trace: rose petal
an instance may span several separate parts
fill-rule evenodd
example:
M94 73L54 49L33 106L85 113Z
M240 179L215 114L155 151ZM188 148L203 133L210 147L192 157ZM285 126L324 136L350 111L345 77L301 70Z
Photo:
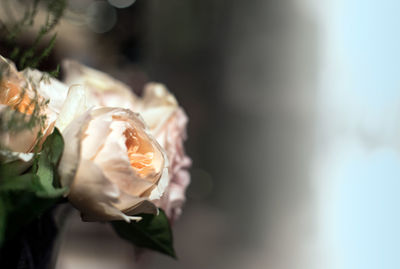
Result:
M56 122L56 127L62 131L67 127L70 122L77 118L85 112L88 108L86 104L86 94L84 88L80 85L74 85L69 88L67 97L61 109Z
M84 85L88 89L91 102L100 106L115 107L120 107L129 109L133 109L133 105L136 101L136 97L128 86L114 79L110 76L97 70L84 66L77 62L72 60L64 60L62 64L65 77L64 81L67 85L78 84Z
M28 68L22 71L22 75L32 83L38 92L38 94L47 100L49 100L48 107L55 113L60 113L64 102L67 97L68 92L68 88L65 84L45 73L39 72L41 71L30 69L32 68Z
M83 220L88 221L122 220L129 221L129 218L125 214L118 210L112 204L118 202L118 198L120 194L118 187L107 179L97 165L88 160L82 159L75 179L71 187L69 198L70 202L80 210Z
M58 170L59 171L61 184L63 186L70 186L78 168L79 163L81 159L81 141L91 119L90 111L87 112L69 124L62 133L65 143L64 151L62 156Z

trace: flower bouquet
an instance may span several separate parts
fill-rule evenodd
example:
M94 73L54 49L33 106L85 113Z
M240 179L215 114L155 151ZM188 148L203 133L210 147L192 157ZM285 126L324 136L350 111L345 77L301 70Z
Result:
M101 72L82 65L76 61L67 60L62 63L63 81L29 67L19 72L11 61L0 56L0 253L0 260L12 259L9 255L17 255L13 258L18 266L24 263L30 265L22 268L43 268L58 230L52 219L52 212L59 204L68 202L80 212L83 221L109 222L120 237L129 241L138 248L148 248L176 258L170 225L179 217L185 198L185 190L190 180L188 169L191 162L185 153L183 143L186 137L187 116L175 98L162 84L150 83L146 85L142 97L136 96L128 86ZM40 247L46 250L38 254Z

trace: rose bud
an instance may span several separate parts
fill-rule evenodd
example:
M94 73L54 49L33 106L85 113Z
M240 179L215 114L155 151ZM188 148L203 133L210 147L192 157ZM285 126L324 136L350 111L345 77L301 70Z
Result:
M83 221L96 221L123 220L128 221L141 219L135 215L142 213L157 214L157 208L153 201L160 198L168 184L168 161L163 150L148 131L144 123L138 115L126 109L118 108L98 108L87 112L73 120L63 131L63 135L66 146L60 164L59 171L62 186L69 186L68 199L81 213Z

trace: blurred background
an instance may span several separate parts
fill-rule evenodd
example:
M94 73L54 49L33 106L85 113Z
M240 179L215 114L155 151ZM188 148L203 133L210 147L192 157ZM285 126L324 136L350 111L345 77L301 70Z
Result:
M189 116L187 153L193 159L192 178L183 215L174 227L175 245L179 261L154 253L146 253L140 262L136 261L134 248L120 240L106 224L82 223L77 212L73 212L65 227L56 264L56 269L125 268L223 269L302 268L347 269L400 268L399 252L400 138L400 34L400 3L395 0L246 0L111 0L105 1L69 0L65 15L55 30L58 34L54 50L44 64L45 69L53 69L63 58L72 58L108 73L129 85L138 95L147 81L163 82L172 91ZM35 34L27 35L19 42L29 44ZM11 15L3 5L2 16ZM7 56L7 48L1 48Z

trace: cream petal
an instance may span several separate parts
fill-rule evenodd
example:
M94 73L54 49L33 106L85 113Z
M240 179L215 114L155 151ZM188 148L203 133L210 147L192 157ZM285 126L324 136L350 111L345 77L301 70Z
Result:
M83 219L92 221L119 220L128 220L126 215L112 205L117 202L120 192L117 186L108 180L99 167L90 160L82 159L79 166L75 179L70 188L70 193L68 197L71 203L80 210Z
M156 205L164 209L167 215L172 221L177 219L181 212L181 208L185 200L185 192L190 180L190 173L186 170L191 164L191 160L185 154L183 142L186 137L186 131L187 117L183 109L178 107L170 114L168 119L159 121L157 126L152 128L151 130L160 144L164 147L170 162L170 174L171 180L163 196L159 199L155 201ZM154 108L147 108L151 111Z
M123 95L118 94L118 93L113 90L109 90L103 92L99 98L98 96L98 101L102 106L113 107L118 107L127 109L134 110L134 106L135 100L130 96L125 94Z
M100 221L123 220L129 222L133 218L129 216L142 213L157 214L157 208L145 198L131 196L119 190L119 187L113 183L103 174L102 169L93 162L89 160L82 160L75 179L71 187L71 191L69 198L72 204L80 210L83 221Z
M96 163L101 166L104 172L110 180L111 180L116 184L123 190L131 195L139 197L146 191L154 186L154 184L144 179L139 178L132 168L129 161L124 158L119 154L108 150L104 148L95 159ZM117 146L114 147L117 148Z
M21 77L16 68L14 63L10 60L7 59L0 55L0 71L2 72L2 76L21 79Z
M130 87L106 74L97 70L90 68L72 60L64 60L62 64L65 75L64 82L69 85L76 84L85 85L91 93L92 97L96 99L99 104L103 106L114 107L120 107L132 109L132 105L136 102L136 96L130 88Z
M105 142L109 136L112 130L110 126L112 118L107 114L100 115L96 116L92 114L93 119L90 123L85 133L85 135L91 139L84 139L82 143L83 143L84 150L82 153L85 159L95 159L100 150L103 149ZM91 112L96 114L96 110Z
M46 130L43 132L51 133L54 127L54 123L57 119L68 93L68 87L63 83L47 74L34 69L26 68L21 73L25 80L29 82L29 83L36 92L39 97L47 101L47 105L42 108L43 112L46 116Z
M173 182L171 182L169 190L169 198L174 207L181 206L182 204L185 200L185 193L186 189L190 182L190 175L188 171L186 170L182 170L177 173L177 174Z
M155 200L160 199L166 190L168 186L170 179L168 175L168 168L164 168L163 171L163 172L158 183L156 184L154 188L151 192L149 196L150 201L151 200Z
M145 198L137 197L132 196L123 192L121 194L118 202L114 204L114 205L126 214L129 215L135 215L144 213L151 214L157 214L158 210L154 203L151 202Z
M121 120L113 122L112 127L115 130L108 136L107 140L102 149L94 160L103 167L108 167L104 169L109 179L114 179L130 191L127 193L137 196L149 196L150 199L158 199L164 192L169 183L168 170L168 160L166 154L147 129L144 122L140 116L126 109L107 109L103 108L102 111L107 111L113 114L115 119ZM155 171L160 173L157 181L153 182L139 178L131 167L127 154L127 149L125 143L125 139L121 140L123 131L130 126L134 126L138 131L143 130L145 134L155 148L154 152L162 154L159 157L155 156L153 161L154 167L165 167L160 171Z
M114 182L119 185L121 189L130 194L138 197L148 190L154 187L154 183L148 180L140 178L134 170L131 165L127 155L127 151L124 140L122 144L115 141L118 139L114 139L110 136L94 160L97 164L103 168L105 174Z
M31 82L36 89L39 95L49 101L48 106L55 113L60 113L64 102L67 97L68 92L68 88L65 84L45 73L32 69L28 68L23 70L22 74L27 80Z
M83 221L89 222L104 221L110 221L123 220L127 222L131 222L129 216L123 213L123 212L116 208L107 204L99 202L97 206L103 214L96 214L95 212L81 213L81 217Z
M142 101L145 107L149 107L170 106L177 107L178 103L176 99L173 94L171 94L165 86L164 84L151 82L146 84L144 89L144 93L142 99Z
M163 156L154 156L154 165L157 167L169 167L169 162L168 157L163 147L154 136L152 132L147 126L144 120L140 114L134 113L137 116L132 119L134 125L141 125L143 130L145 134L150 140L152 144L155 148L154 152L158 152ZM162 171L158 171L156 172L160 172Z
M79 163L81 159L81 142L84 136L86 130L91 119L90 111L87 112L73 121L66 127L62 133L64 139L65 145L63 154L60 163L58 170L59 171L61 184L63 186L70 186L75 176Z
M83 114L88 108L86 104L86 94L83 86L79 85L74 85L69 88L67 97L63 105L57 120L56 123L56 127L62 131L67 127L69 123L73 121L76 118Z
M73 84L85 84L91 87L98 89L99 91L103 91L116 88L114 89L121 93L131 93L130 88L122 82L116 80L107 74L102 72L83 65L73 60L64 60L62 63L65 79L66 84L70 85Z
M158 107L154 108L146 109L140 112L140 114L146 123L152 131L153 134L156 135L159 133L165 122L169 121L168 120L173 114L176 110L176 108L175 107L167 106L161 106L163 107Z

